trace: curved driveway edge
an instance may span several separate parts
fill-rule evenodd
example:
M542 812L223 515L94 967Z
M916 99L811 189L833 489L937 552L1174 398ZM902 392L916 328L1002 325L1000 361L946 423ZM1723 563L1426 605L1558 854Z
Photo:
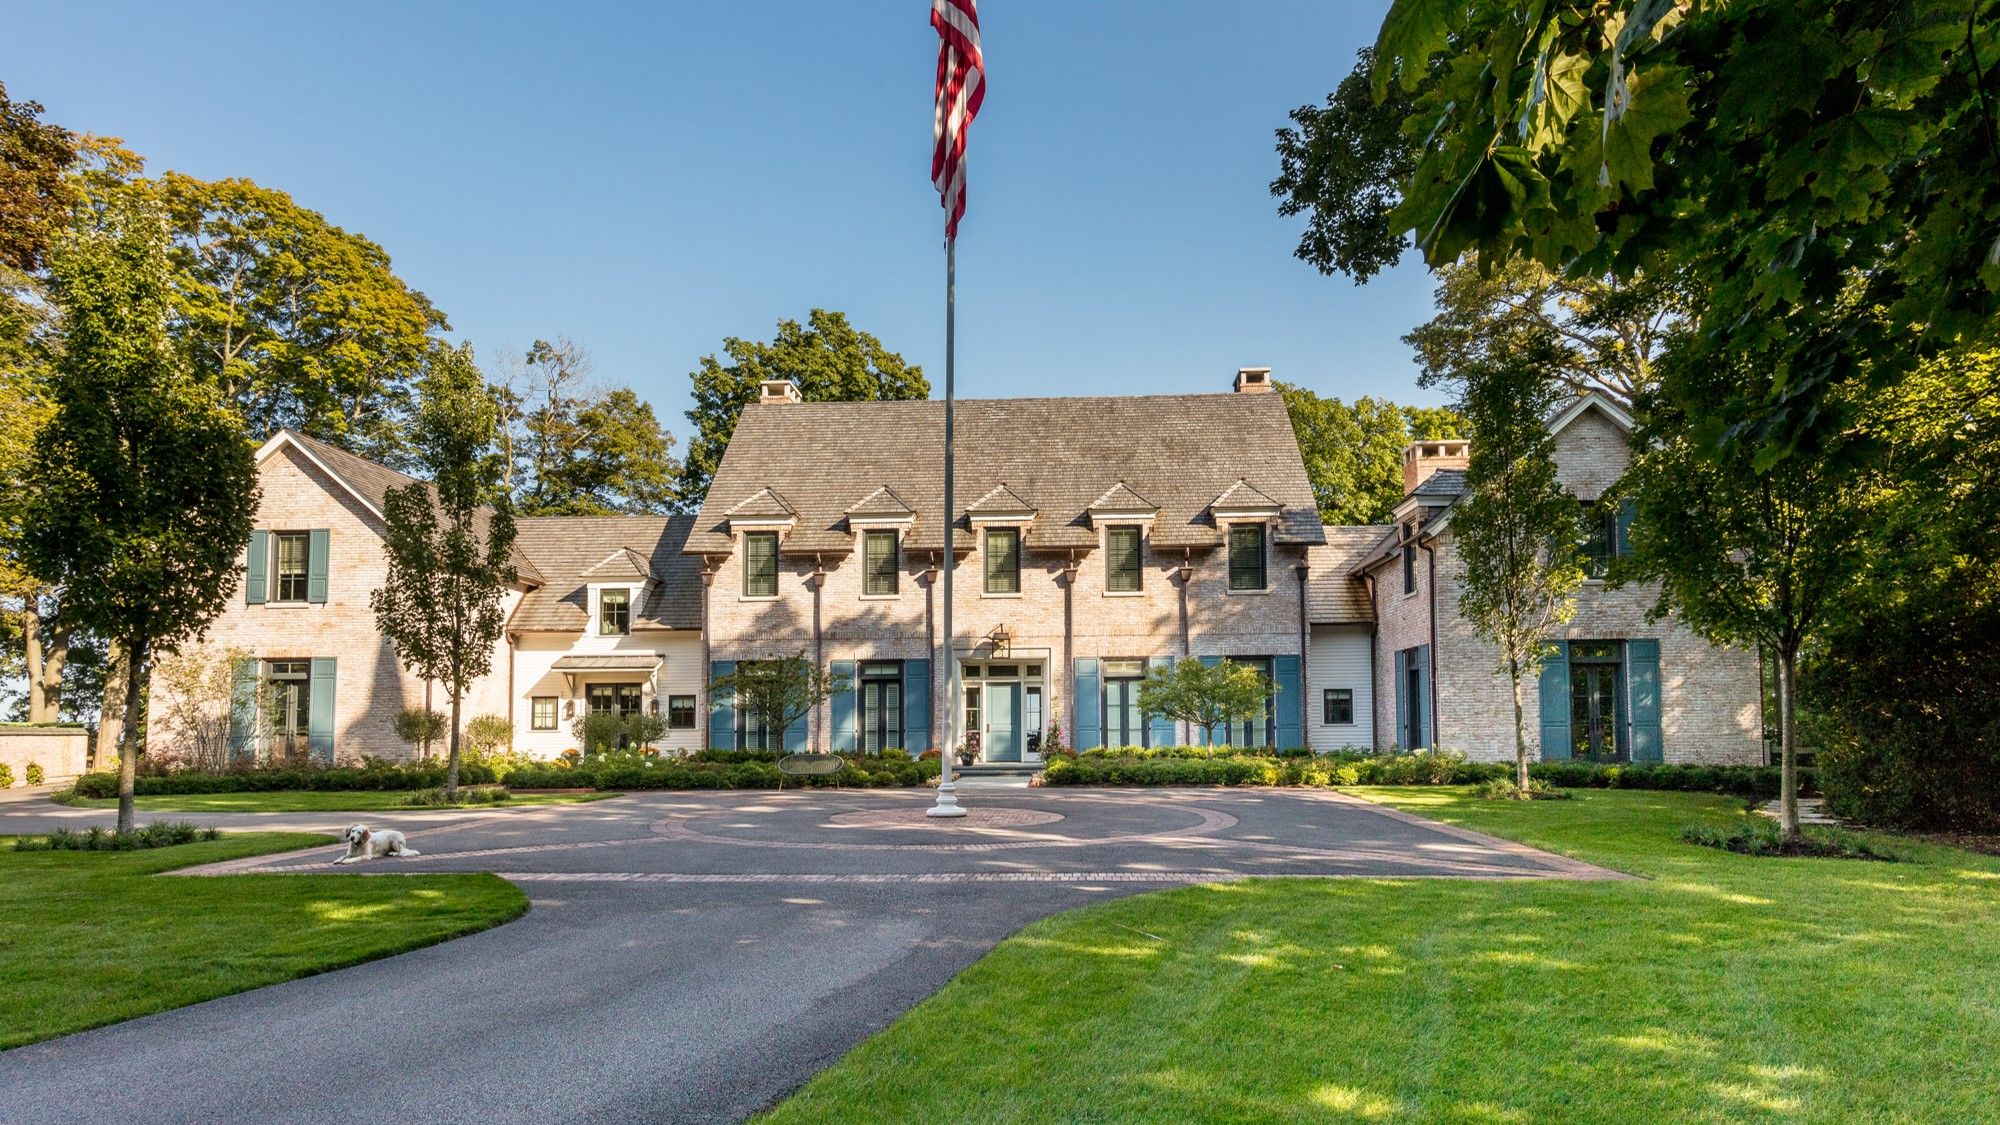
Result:
M1029 922L1067 908L1165 886L1269 875L1603 879L1617 874L1336 794L1264 790L1036 790L981 794L984 826L943 827L921 820L928 792L648 793L586 804L517 809L449 819L369 815L410 833L422 857L332 869L333 847L279 856L234 870L370 872L495 870L518 882L533 901L526 917L452 942L0 1054L6 1121L660 1121L739 1120L778 1100ZM197 818L235 828L242 816Z

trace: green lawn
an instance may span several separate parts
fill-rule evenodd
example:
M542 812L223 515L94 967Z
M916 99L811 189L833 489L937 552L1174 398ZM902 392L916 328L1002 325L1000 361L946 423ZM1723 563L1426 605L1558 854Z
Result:
M138 796L134 807L143 812L186 812L211 813L266 812L418 811L419 807L405 804L412 791L280 791ZM422 807L493 808L593 801L621 795L613 791L570 794L539 794L513 797L501 802ZM72 799L62 802L77 807L97 809L117 809L116 798L100 799Z
M1679 843L1681 824L1742 816L1735 800L1680 794L1589 790L1566 802L1479 802L1465 790L1409 789L1362 791L1391 805L1647 876L1646 882L1262 881L1149 894L1071 912L1031 926L773 1111L773 1121L956 1119L977 1121L1140 1120L1738 1121L1743 1119L1961 1121L2000 1119L2000 859L1915 843L1894 845L1911 862L1750 858Z
M490 874L434 874L371 878L336 875L157 876L166 869L329 843L326 836L290 832L229 835L219 841L137 852L14 852L10 840L0 837L0 1050L417 948L509 921L527 910L528 900L517 888Z

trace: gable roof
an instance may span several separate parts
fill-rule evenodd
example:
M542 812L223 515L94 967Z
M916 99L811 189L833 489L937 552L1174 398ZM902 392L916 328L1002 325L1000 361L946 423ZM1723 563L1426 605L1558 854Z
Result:
M1306 608L1310 624L1368 624L1374 621L1373 607L1364 584L1353 570L1383 538L1384 527L1378 525L1329 525L1324 528L1326 544L1307 549L1309 573L1306 589Z
M425 482L330 444L289 429L276 433L257 451L256 460L260 465L271 455L287 447L295 450L359 502L380 522L386 524L384 512L388 492L415 484L424 484L435 499L435 489ZM510 552L510 560L522 584L541 583L543 576L517 542ZM483 538L492 510L483 505L474 513L477 531Z
M728 510L727 515L740 518L770 518L779 519L796 517L797 512L773 489L765 486Z
M1586 390L1579 392L1568 405L1550 416L1546 424L1550 434L1558 434L1588 411L1595 410L1601 413L1624 431L1630 433L1636 426L1635 420L1624 407L1602 394L1594 391Z
M1157 512L1158 507L1135 491L1122 479L1089 505L1087 510L1093 512Z
M1452 499L1464 494L1467 472L1461 469L1438 469L1420 483L1410 495L1419 497Z
M904 518L915 515L914 510L893 490L884 484L844 511L850 519L875 517Z
M1211 502L1210 508L1215 511L1226 511L1275 508L1280 506L1278 502L1249 483L1247 479L1239 479Z
M979 498L1001 484L1038 514L1025 539L1029 550L1093 550L1099 542L1087 509L1121 481L1159 507L1151 536L1155 547L1209 549L1222 543L1209 504L1241 479L1272 500L1281 513L1273 540L1281 544L1318 544L1323 538L1320 519L1282 397L1270 393L960 400L955 406L956 497ZM942 510L943 402L928 401L755 403L745 407L687 544L690 551L725 555L734 546L725 526L728 512L762 488L781 489L799 519L781 547L788 554L851 551L853 542L844 511L853 498L886 483L917 513L904 544L911 551L943 550ZM955 549L973 546L965 506L953 513Z
M1002 482L988 491L966 509L969 514L1006 514L1035 513L1037 509Z
M628 546L621 546L599 562L582 572L579 577L592 582L614 581L624 579L649 580L654 577L653 571L645 558Z
M619 515L575 517L524 517L517 520L517 545L533 559L547 581L527 594L509 622L510 631L578 632L587 627L587 583L605 580L594 573L603 565L624 558L635 568L643 566L652 578L643 605L635 606L633 628L699 628L702 584L699 559L682 552L686 536L694 521L690 516Z

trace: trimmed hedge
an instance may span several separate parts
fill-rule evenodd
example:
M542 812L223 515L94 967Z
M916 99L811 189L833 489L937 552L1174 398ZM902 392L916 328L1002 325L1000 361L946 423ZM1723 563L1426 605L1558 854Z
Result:
M1047 785L1234 786L1472 785L1514 776L1512 763L1469 761L1455 752L1366 755L1335 754L1311 758L1281 758L1254 755L1182 756L1162 750L1146 756L1083 754L1077 758L1052 760L1043 776ZM1530 777L1558 788L1604 788L1714 792L1753 798L1775 797L1779 788L1779 770L1773 767L1671 765L1608 765L1557 761L1532 764ZM1802 791L1811 791L1811 771L1801 771Z
M185 771L140 775L135 780L136 796L309 790L320 791L378 791L440 788L445 782L445 765L403 765L372 763L363 767L265 768L223 772ZM118 795L118 776L112 773L89 773L77 779L73 793L84 798L109 798ZM500 780L493 768L484 764L467 762L460 765L459 780L462 785L489 784Z

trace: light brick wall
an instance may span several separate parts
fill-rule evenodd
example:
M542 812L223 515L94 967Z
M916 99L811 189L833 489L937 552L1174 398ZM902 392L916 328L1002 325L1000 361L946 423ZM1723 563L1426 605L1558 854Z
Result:
M1399 555L1372 571L1372 590L1377 622L1375 669L1375 748L1384 750L1398 747L1395 671L1395 652L1430 643L1430 611L1431 581L1426 553L1419 548L1416 558L1414 593L1404 593L1403 566ZM1427 699L1423 705L1428 712L1430 704Z
M242 561L233 582L228 606L210 628L206 643L219 650L240 649L260 660L336 659L334 745L336 760L353 761L365 755L396 759L412 758L415 752L396 737L392 724L398 711L425 703L425 683L400 668L392 644L377 631L369 597L387 577L381 522L360 502L291 447L283 447L260 466L261 500L254 527L265 531L329 530L328 602L321 604L248 605L244 602ZM506 713L506 651L504 638L496 647L494 672L471 690L462 712L468 717L487 711ZM149 745L165 745L158 723L165 707L150 707ZM433 708L448 712L448 701L440 687L430 694ZM510 590L502 609L511 614L521 595Z
M959 649L991 654L990 633L1003 624L1012 634L1009 657L1020 662L1043 661L1048 713L1060 718L1066 740L1075 734L1068 671L1063 665L1064 591L1060 580L1068 555L1023 553L1019 595L985 595L983 557L978 549L961 561L954 577L954 629ZM1194 552L1189 593L1189 633L1193 655L1258 656L1299 653L1300 590L1295 570L1304 557L1299 548L1274 547L1267 567L1268 593L1235 595L1228 591L1225 551ZM1181 655L1179 592L1172 575L1183 553L1154 551L1149 542L1142 554L1142 591L1137 595L1106 593L1103 551L1079 552L1073 603L1073 658L1130 658ZM863 597L863 572L857 552L820 558L827 575L822 597L822 653L824 660L921 659L934 656L926 647L925 607L931 597L942 637L942 582L933 596L919 579L930 560L904 553L899 595L889 599ZM735 661L813 651L812 560L781 556L777 599L744 599L740 548L721 565L710 593L709 623L712 660ZM933 731L943 729L945 668L933 664ZM822 707L813 724L817 740L828 727L829 707Z

